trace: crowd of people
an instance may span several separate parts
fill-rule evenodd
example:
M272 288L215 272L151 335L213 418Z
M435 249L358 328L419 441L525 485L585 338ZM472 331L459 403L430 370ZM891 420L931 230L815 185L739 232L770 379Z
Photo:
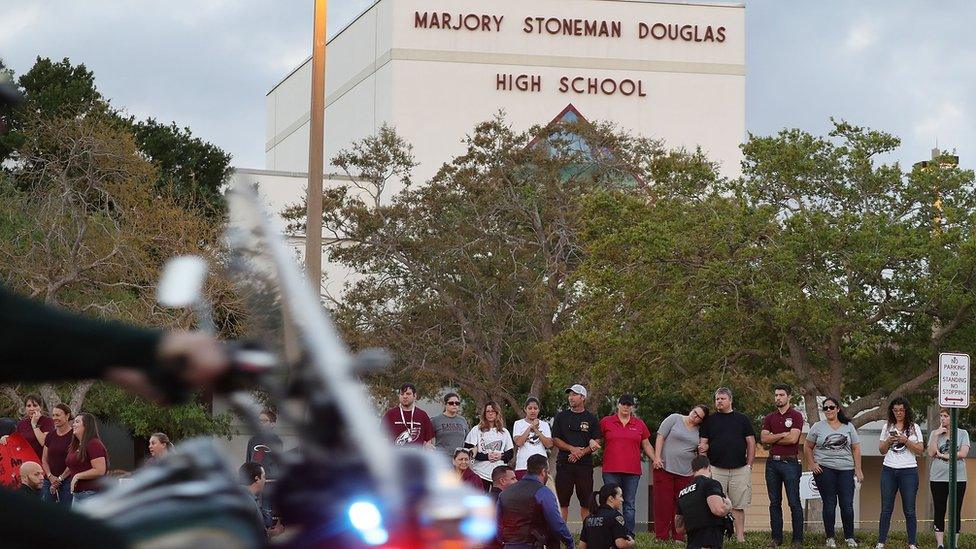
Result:
M493 495L499 502L499 541L506 547L532 547L539 535L573 547L574 541L566 528L572 497L578 498L582 525L580 547L630 547L635 535L635 504L641 483L643 457L650 461L653 480L654 536L660 540L688 541L689 547L720 547L726 530L745 541L745 511L752 502L752 470L758 443L768 450L764 475L769 501L771 546L804 544L804 521L799 486L805 460L820 493L827 547L836 547L834 526L839 506L845 546L857 548L854 532L855 483L865 482L861 456L861 437L837 398L829 397L821 402L822 417L804 433L804 416L791 405L792 389L784 383L773 387L772 411L763 418L758 438L749 417L733 409L733 392L724 386L715 390L714 407L697 403L687 412L668 415L654 433L634 413L636 402L631 394L616 398L616 412L600 419L586 409L587 389L578 383L566 389L567 407L555 414L550 423L540 417L541 403L537 397L527 397L521 415L509 433L499 404L487 401L479 410L478 423L470 427L460 412L462 398L454 392L445 395L443 413L431 418L416 405L417 388L409 383L399 387L399 404L385 413L382 424L396 445L421 444L448 456L460 480ZM966 488L965 460L971 443L967 431L958 429L956 448L949 448L949 411L941 409L941 424L930 431L927 445L908 399L892 398L878 444L884 458L880 476L881 506L877 548L886 545L896 498L900 494L910 549L917 548L916 498L919 485L918 458L927 452L930 459L929 483L935 507L934 528L940 549L944 541L950 459L958 459L957 522ZM594 453L602 451L602 489L594 491ZM538 488L548 482L549 450L555 451L554 492ZM793 532L789 541L784 536L783 496L785 491Z
M9 433L1 433L0 444L7 445L14 434L22 438L36 457L20 464L19 474L20 483L15 490L47 502L67 507L91 497L112 484L105 479L111 475L108 451L100 436L98 420L93 414L83 412L75 415L69 406L63 403L53 406L49 415L44 413L43 399L36 395L27 395L24 400L24 417L13 426ZM269 537L280 534L283 530L281 523L273 516L269 500L265 496L265 483L276 477L278 469L277 458L282 450L282 440L274 431L277 415L268 409L261 411L260 418L268 433L254 436L248 441L245 460L239 471L242 486L254 497L257 515L265 526ZM161 460L174 450L174 445L165 433L155 432L148 439L146 465Z

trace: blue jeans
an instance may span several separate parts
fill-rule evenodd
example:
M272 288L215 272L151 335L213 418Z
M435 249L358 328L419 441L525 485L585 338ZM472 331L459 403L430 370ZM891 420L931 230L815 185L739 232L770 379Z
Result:
M853 502L855 490L854 475L854 470L838 470L821 466L823 472L814 475L815 482L820 493L823 504L822 515L826 536L832 538L835 532L836 510L839 500L845 540L854 537L854 515Z
M72 505L77 504L94 496L98 493L92 490L86 490L88 491L75 492L73 495L73 500Z
M783 542L782 489L785 487L788 504L791 512L792 536L793 541L802 541L804 524L803 513L799 493L799 485L801 473L801 467L798 460L775 461L770 458L766 460L765 479L770 504L769 508L772 539Z
M880 479L881 495L882 499L878 542L883 544L887 540L892 515L894 508L895 496L897 492L901 493L902 508L905 517L908 543L912 545L917 545L917 531L916 500L919 484L918 467L899 469L883 466Z
M641 475L637 474L615 473L609 473L603 472L602 476L604 484L615 483L621 487L623 496L623 515L627 532L633 537L635 533L635 503L637 492L639 488Z
M49 480L45 478L43 482L41 499L50 502L54 502L65 506L70 507L73 499L70 489L70 479L61 483L57 491L58 493L58 500L55 500L55 496L50 493L50 489L51 485Z

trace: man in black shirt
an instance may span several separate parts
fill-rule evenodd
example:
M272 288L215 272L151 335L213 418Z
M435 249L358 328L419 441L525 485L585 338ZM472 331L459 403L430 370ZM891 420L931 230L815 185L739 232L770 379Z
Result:
M552 431L553 442L559 450L557 457L555 485L561 513L564 520L568 520L569 504L575 490L581 509L581 521L589 515L588 505L593 489L593 470L592 453L599 448L599 420L595 415L585 409L586 390L581 384L576 384L566 390L570 409L559 412L553 420Z
M17 491L28 496L39 498L41 497L44 477L42 467L37 463L32 461L28 461L21 464L20 471L21 485Z
M716 390L715 397L716 413L710 414L700 429L700 452L707 453L711 466L711 477L719 482L732 502L732 514L735 524L736 537L740 543L745 541L745 510L751 502L751 471L755 453L755 433L751 422L747 416L732 409L732 394L730 389L723 387Z
M724 539L724 518L732 508L732 503L725 495L720 484L711 477L709 462L707 456L699 455L692 460L693 482L679 492L675 522L675 528L680 533L686 533L687 549L721 549Z

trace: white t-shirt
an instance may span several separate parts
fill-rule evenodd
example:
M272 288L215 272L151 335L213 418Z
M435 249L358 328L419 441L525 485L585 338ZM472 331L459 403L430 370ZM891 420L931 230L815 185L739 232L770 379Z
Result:
M547 456L547 450L538 435L531 433L524 444L517 450L515 470L527 470L527 461L530 456L538 454L539 455ZM524 419L518 419L513 426L513 433L516 437L522 435L529 427L529 422ZM539 419L539 429L546 438L552 438L550 425L545 420Z
M891 468L898 469L913 468L918 466L916 457L905 444L894 443L890 446L888 452L884 455L883 465ZM908 439L914 443L919 443L923 441L923 437L920 429L917 424L912 424L909 432ZM889 431L894 430L894 426L886 424L882 430L880 437L881 442L887 440L890 436Z
M465 444L472 444L476 453L488 453L494 451L503 453L514 448L513 439L506 428L500 432L493 428L486 431L481 431L478 424L470 430L465 440ZM494 462L472 459L470 467L481 479L490 481L492 472L497 466L505 465L505 461L499 460Z

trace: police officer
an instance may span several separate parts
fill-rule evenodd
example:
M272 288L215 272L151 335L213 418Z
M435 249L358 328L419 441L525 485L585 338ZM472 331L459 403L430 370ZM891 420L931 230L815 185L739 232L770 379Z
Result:
M686 533L687 549L721 549L724 540L725 518L732 509L732 503L725 495L719 482L711 478L710 465L707 456L701 455L692 459L693 482L679 492L675 522L675 528L680 533Z
M593 500L590 505L590 514L584 521L580 537L580 549L628 549L634 547L636 542L628 533L623 516L621 512L623 505L623 490L617 483L608 483L603 485L600 491L594 493Z
M561 516L559 506L553 493L546 485L548 478L548 460L546 456L537 454L529 457L525 477L499 494L498 502L498 521L499 537L505 549L534 549L541 548L558 549L561 543L570 549L574 549L574 539Z

